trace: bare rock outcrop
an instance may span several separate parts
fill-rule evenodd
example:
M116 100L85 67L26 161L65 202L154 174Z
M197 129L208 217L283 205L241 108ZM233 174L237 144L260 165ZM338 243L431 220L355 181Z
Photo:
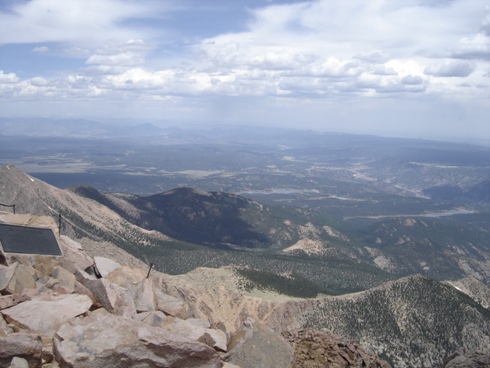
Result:
M153 327L139 321L128 319L111 314L103 309L99 309L84 317L71 320L60 328L54 339L54 347L56 359L62 366L82 368L102 368L118 366L123 362L124 366L183 368L200 367L205 368L221 368L221 361L216 351L204 344L171 333L163 329Z
M92 279L89 275L84 272L79 270L77 274L78 281L89 290L95 298L98 304L112 313L130 318L136 318L136 309L134 301L131 296L131 293L126 289L105 279Z
M153 283L152 279L146 277L146 275L142 270L132 269L128 267L120 267L115 269L106 276L105 279L128 290L135 304L135 307L138 312L151 311L157 310L158 304L158 300L155 292L154 291Z
M461 353L455 353L446 359L441 368L485 368L490 367L490 351L473 351L475 352Z
M4 354L0 345L0 358L5 357L0 366L28 367L100 367L115 366L164 367L227 367L231 368L290 367L293 361L293 349L278 333L288 327L299 328L304 322L303 315L318 306L317 301L309 300L282 302L261 299L241 293L234 271L230 269L197 269L185 275L171 276L154 272L149 279L147 271L126 267L108 267L101 276L95 272L94 259L86 253L81 245L64 235L58 240L64 255L60 257L33 255L6 255L4 265L0 265L1 284L0 307L0 338L21 339L24 334L34 334L37 354L33 359L27 345L19 343L20 350L12 353L11 349ZM53 220L21 215L19 221L23 223L37 222L53 228ZM101 254L94 244L91 254ZM112 253L115 248L107 248L107 253ZM236 331L230 340L231 331Z
M221 367L223 363L217 351L226 352L228 336L225 330L211 327L209 322L192 318L188 320L178 319L191 317L185 302L156 289L153 281L144 271L121 266L109 260L99 260L99 266L103 271L103 278L95 272L94 259L84 253L81 245L64 236L58 241L62 248L64 256L58 257L27 254L7 254L0 269L0 367L105 367L118 365L148 367ZM25 225L31 222L43 222L38 217L8 215ZM50 227L54 222L48 218L45 222Z
M182 300L164 293L157 288L156 291L158 302L157 308L161 311L168 315L184 319L188 318L190 314L187 306Z
M263 324L251 318L247 318L242 327L236 333L232 335L226 360L231 363L237 365L242 368L285 368L292 367L293 357L293 350L289 344L278 334Z
M82 251L81 244L64 235L61 235L59 244L61 249L63 253L62 262L63 266L74 274L76 269L85 270L90 267L94 264L94 260L84 252Z
M167 317L163 312L159 311L150 311L146 312L138 313L137 317L141 321L155 327L163 327L167 319Z
M326 367L373 368L389 368L392 366L387 362L380 359L375 355L365 351L357 342L335 335L326 333L313 329L305 329L282 333L283 337L289 342L294 349L294 357L293 368L317 368Z

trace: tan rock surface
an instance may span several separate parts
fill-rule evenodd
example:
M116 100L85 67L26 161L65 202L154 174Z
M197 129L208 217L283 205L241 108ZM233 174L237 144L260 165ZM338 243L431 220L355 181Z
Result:
M222 330L216 330L205 327L207 324L198 324L192 321L184 320L175 317L172 322L164 325L164 328L169 331L179 335L184 336L193 340L205 343L209 346L220 350L226 353L228 340L227 336Z
M260 321L266 321L281 303L272 302L247 295L239 289L240 280L232 270L228 268L217 269L199 268L184 275L174 276L159 274L154 276L155 283L162 292L179 299L187 304L191 314L200 319L212 324L222 322L228 331L234 331L241 327L244 320L249 316Z
M136 308L132 296L128 290L105 279L98 279L94 280L87 278L85 279L79 279L79 282L88 289L89 289L92 294L100 305L111 313L112 313L129 318L136 318Z
M292 367L293 357L293 348L279 335L263 324L248 317L241 329L236 332L232 337L232 341L230 344L230 350L227 356L226 360L243 368L285 368Z
M136 309L139 312L157 310L158 304L158 300L153 288L153 282L151 278L146 278L146 274L142 271L137 269L132 269L128 267L121 267L114 270L106 276L106 280L107 280L128 290L134 301Z
M24 265L19 263L13 263L8 267L4 269L0 270L0 290L5 293L16 294L20 292L25 289L32 289L36 288L37 273L35 269L29 266Z
M157 309L161 311L168 315L175 317L185 319L189 316L189 312L185 303L181 300L175 297L168 295L164 293L158 289L155 289L156 292L158 303Z
M110 314L102 308L91 313L87 317L75 319L67 323L60 328L54 340L55 354L58 362L63 366L73 366L79 368L104 368L125 365L123 366L183 368L199 367L206 368L216 368L221 367L219 356L214 350L203 344L173 334L162 329L156 328L135 320L131 320Z
M69 271L73 273L75 272L75 269L85 270L93 265L94 261L93 259L80 249L80 244L72 240L66 236L62 235L59 243L63 254L61 261L62 265Z
M42 294L32 299L1 311L1 312L9 323L13 323L22 328L27 328L47 336L53 336L57 329L64 323L70 319L87 312L92 304L90 298L84 295L72 294L64 295Z
M119 263L108 258L104 257L96 256L94 259L95 265L97 269L102 277L105 277L111 272L118 268L123 267Z

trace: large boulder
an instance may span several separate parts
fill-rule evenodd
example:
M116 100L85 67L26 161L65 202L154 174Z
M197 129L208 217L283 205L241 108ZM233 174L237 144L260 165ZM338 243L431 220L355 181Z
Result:
M0 291L3 294L16 294L20 293L24 289L32 289L36 288L37 273L35 269L29 266L21 264L16 262L7 267L0 269Z
M38 335L33 335L13 334L6 337L0 337L0 367L8 367L12 364L12 360L16 357L24 359L27 363L29 368L40 368L42 363L42 346L41 337ZM15 360L13 364L16 364Z
M129 291L134 301L137 312L153 311L157 310L158 304L158 300L154 291L152 279L146 278L146 274L142 270L129 268L130 267L120 267L109 273L105 278L109 281L122 287Z
M73 273L75 273L76 269L86 270L88 268L93 266L94 260L83 252L79 243L74 241L65 235L61 235L61 240L59 244L63 254L63 256L60 261L64 268Z
M89 290L99 305L106 309L111 313L129 318L136 318L136 309L134 301L130 292L126 289L103 278L101 279L95 279L83 271L77 269L76 274L77 280L85 287Z
M21 328L38 332L46 336L53 336L54 334L61 325L70 319L87 312L93 304L88 296L75 294L58 295L46 293L32 298L32 299L1 311L7 321Z
M250 317L245 320L242 327L231 337L231 341L228 347L229 351L226 358L227 362L237 365L242 368L285 368L292 367L293 357L293 349L282 337L263 324Z
M157 301L158 305L157 308L161 311L168 315L175 317L182 318L180 319L185 319L189 317L190 313L185 303L181 300L172 296L168 295L157 289L156 288Z
M0 310L8 308L13 306L23 301L27 300L27 299L24 295L14 294L8 294L10 295L0 296Z
M61 327L54 338L54 351L57 362L63 367L92 368L121 367L144 367L189 368L193 367L208 368L217 368L222 366L217 352L203 344L194 341L171 333L165 330L150 326L140 321L127 319L109 313L103 309L99 309L82 318L73 319Z
M102 277L105 277L110 273L116 269L122 267L119 263L110 259L104 257L100 257L96 256L94 259L95 265L99 273Z
M165 324L164 328L172 332L200 342L206 343L209 346L226 353L228 340L227 336L222 330L209 329L209 324L203 321L194 319L184 320L175 317L172 322Z
M70 291L74 291L75 287L76 278L74 274L63 268L63 267L58 266L54 268L51 276L55 279L58 280L59 285L64 288Z

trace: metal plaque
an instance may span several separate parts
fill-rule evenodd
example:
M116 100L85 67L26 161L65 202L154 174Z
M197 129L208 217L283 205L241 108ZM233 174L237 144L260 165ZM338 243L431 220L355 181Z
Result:
M4 224L0 224L0 241L5 253L12 253L35 254L46 255L61 256L62 254L52 229L42 228L38 228Z

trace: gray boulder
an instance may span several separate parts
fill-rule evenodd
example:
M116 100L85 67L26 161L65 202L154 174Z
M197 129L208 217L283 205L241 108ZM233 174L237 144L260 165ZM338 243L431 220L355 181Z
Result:
M165 330L153 327L139 321L128 319L108 313L103 309L99 309L82 318L73 319L61 327L54 338L54 351L57 363L63 367L92 368L121 367L144 367L189 368L193 367L208 368L217 368L222 366L217 352L205 345L183 337L175 335Z

